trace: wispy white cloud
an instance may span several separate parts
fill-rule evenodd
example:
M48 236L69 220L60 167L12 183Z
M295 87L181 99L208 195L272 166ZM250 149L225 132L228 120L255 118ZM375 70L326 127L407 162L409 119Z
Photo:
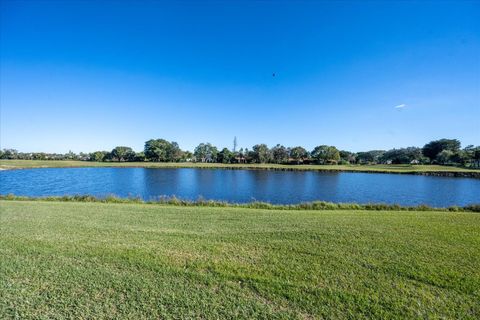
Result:
M404 104L401 104L394 107L396 109L401 109L406 107L408 105Z

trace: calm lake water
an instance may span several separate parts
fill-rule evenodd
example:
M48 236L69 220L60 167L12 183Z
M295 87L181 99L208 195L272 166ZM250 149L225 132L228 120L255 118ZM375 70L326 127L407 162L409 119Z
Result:
M318 200L334 202L381 203L408 205L426 204L439 207L480 203L480 179L440 177L413 175L358 173L330 173L307 171L213 170L188 169L106 168L46 168L4 171L0 171L0 194L12 193L16 195L34 196L87 194L98 196L113 194L121 197L136 196L149 200L161 196L176 196L183 199L197 200L200 195L206 199L223 200L233 202L265 201L277 204L288 204Z

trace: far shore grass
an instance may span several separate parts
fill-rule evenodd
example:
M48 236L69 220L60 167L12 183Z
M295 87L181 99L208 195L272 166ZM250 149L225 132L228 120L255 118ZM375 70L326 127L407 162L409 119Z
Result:
M19 201L0 201L0 319L147 319L462 319L480 319L480 217L479 213L422 211L294 210L271 210L223 207L201 207L163 206L132 203L110 203Z
M155 168L188 168L211 169L241 169L286 170L336 171L355 172L399 173L412 174L462 174L474 176L480 176L480 169L471 169L462 167L435 165L335 165L294 165L272 164L233 164L180 162L176 163L148 162L93 162L89 161L49 160L0 160L0 168L5 170L12 169L43 168L93 167L132 167Z

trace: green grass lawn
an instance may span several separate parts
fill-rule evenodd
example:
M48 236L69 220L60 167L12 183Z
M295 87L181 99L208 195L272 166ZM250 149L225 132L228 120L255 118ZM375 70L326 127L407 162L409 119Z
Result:
M480 174L480 169L471 169L451 166L431 165L292 165L270 164L231 164L209 163L193 163L189 162L183 163L134 162L100 162L78 161L28 160L0 160L0 169L38 168L47 167L135 167L158 168L231 168L237 169L241 168L252 169L302 170L312 170L327 171L331 170L342 171L379 172L406 173L418 173L433 172L437 173L448 172L460 172L474 174Z
M480 215L476 213L425 212L325 211L266 210L238 208L184 207L141 204L120 204L61 202L0 201L0 319L57 318L129 318L196 318L210 319L221 318L296 318L300 319L321 318L462 318L479 319L480 313Z

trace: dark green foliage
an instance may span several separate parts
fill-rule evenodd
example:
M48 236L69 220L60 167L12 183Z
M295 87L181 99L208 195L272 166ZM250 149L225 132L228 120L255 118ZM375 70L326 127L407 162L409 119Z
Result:
M235 156L233 152L226 148L224 148L218 153L217 157L217 161L220 163L228 164L229 163L234 163L235 161Z
M92 153L91 153L89 157L90 162L91 161L100 162L105 160L108 154L108 152L106 151L96 151Z
M18 159L18 151L14 149L3 149L1 156L2 159L10 159L10 160L14 159Z
M442 150L436 157L435 159L437 163L444 164L449 164L453 162L454 160L455 154L453 151L449 150Z
M209 143L200 143L195 149L193 154L197 162L217 162L218 149L214 146Z
M122 146L118 146L111 151L109 156L110 160L115 161L121 162L124 161L134 161L135 159L135 152L131 149L133 148Z
M319 164L336 164L340 159L340 153L337 149L337 148L333 146L322 145L314 148L314 149L311 153L311 157Z
M177 143L175 142L169 142L163 139L152 139L145 142L144 151L145 158L150 161L163 162L174 162L180 160L182 153Z
M383 155L386 152L383 150L371 150L373 151L362 152L358 152L356 158L357 163L362 164L374 164L382 162L380 160Z
M253 158L253 162L256 163L264 163L271 162L272 158L272 155L267 145L265 144L258 144L253 146L252 154L251 157Z
M422 153L422 149L415 147L409 147L407 148L393 149L385 152L380 158L380 162L385 163L389 162L389 161L393 164L409 164L413 162L416 163L426 163L425 159Z
M472 205L468 205L463 208L466 211L476 212L480 212L480 204L470 204Z
M300 146L295 147L291 148L290 147L289 152L290 158L295 161L295 163L299 164L305 161L309 156L309 155L306 149Z
M276 146L271 149L272 158L273 162L279 164L288 162L289 154L288 149L282 145L278 144Z
M432 141L425 145L422 150L423 154L427 157L432 161L436 160L437 156L444 150L447 150L452 152L453 153L459 151L461 144L457 139L442 139L438 140Z
M355 153L343 150L341 150L340 152L339 150L340 160L344 162L344 163L341 164L354 164L356 161L356 155Z
M145 156L144 152L139 152L135 153L135 156L133 161L138 162L144 162L146 160L146 156Z

